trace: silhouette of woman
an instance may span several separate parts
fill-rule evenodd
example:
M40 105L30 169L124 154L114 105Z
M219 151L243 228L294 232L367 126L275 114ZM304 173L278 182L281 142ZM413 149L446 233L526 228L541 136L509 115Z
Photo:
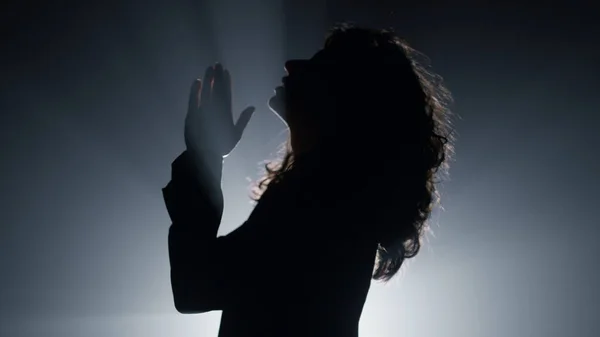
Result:
M231 85L229 73L219 64L208 68L203 80L198 80L192 85L185 131L187 149L172 163L172 178L162 192L172 221L169 232L169 249L172 289L176 311L186 314L223 310L219 337L358 336L359 320L372 279L386 281L396 274L404 260L417 254L427 227L427 220L437 199L434 179L447 165L447 158L451 151L449 113L443 102L449 97L447 91L414 60L415 51L391 32L343 25L333 29L321 50L309 60L290 60L285 65L287 75L268 105L289 125L290 135L287 151L281 160L267 165L267 174L257 185L253 197L258 201L248 220L228 235L216 237L223 210L223 197L220 184L223 159L237 144L255 108L244 109L238 122L234 124L231 108Z

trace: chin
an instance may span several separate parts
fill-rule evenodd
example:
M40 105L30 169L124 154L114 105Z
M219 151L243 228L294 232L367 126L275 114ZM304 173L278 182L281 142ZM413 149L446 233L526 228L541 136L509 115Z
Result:
M268 104L269 108L285 123L287 124L285 116L285 105L284 100L281 96L275 95L269 99Z

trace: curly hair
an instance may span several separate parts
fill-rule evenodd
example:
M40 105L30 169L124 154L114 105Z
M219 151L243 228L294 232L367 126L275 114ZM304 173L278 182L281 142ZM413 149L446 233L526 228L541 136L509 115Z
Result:
M370 204L378 211L373 213L385 213L392 216L378 223L378 248L372 279L387 282L398 272L404 261L417 255L429 228L428 220L435 205L439 203L438 178L447 173L449 160L454 151L449 106L451 95L442 83L441 77L428 70L426 58L401 39L391 30L367 29L344 23L333 28L326 40L324 50L341 51L333 63L340 63L359 54L368 56L374 63L365 64L364 58L358 61L365 65L366 71L361 72L355 65L350 78L338 78L334 89L330 89L327 94L334 97L337 114L322 123L330 123L332 132L331 138L343 142L345 146L328 147L324 145L319 148L335 149L335 153L344 153L343 149L367 148L366 155L378 158L377 164L367 160L363 165L349 165L344 169L363 174L362 193L370 193L376 197L362 198L361 202ZM281 159L269 162L265 165L266 173L258 182L252 192L254 200L258 201L269 184L280 182L294 167L295 157L288 139L283 148ZM363 118L364 111L379 114L378 118ZM333 179L330 174L323 172L327 179ZM381 118L390 120L381 124ZM346 118L339 118L342 112Z

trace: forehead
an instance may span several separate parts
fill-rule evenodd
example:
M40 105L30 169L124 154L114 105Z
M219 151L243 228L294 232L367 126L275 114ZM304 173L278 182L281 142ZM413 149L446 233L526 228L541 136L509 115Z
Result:
M323 50L319 50L314 56L309 59L291 59L285 62L285 69L288 73L311 69L320 64L321 64L328 59L328 54Z
M288 73L307 72L317 71L320 72L329 72L348 68L350 65L354 68L366 65L370 62L364 56L362 57L356 54L341 53L334 50L321 49L309 59L294 59L288 60L285 64L285 69Z

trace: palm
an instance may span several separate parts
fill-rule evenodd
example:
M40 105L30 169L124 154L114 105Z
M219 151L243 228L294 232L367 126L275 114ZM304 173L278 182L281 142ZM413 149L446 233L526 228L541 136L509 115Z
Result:
M224 157L231 153L241 139L244 130L254 111L253 107L246 108L241 114L236 124L233 119L231 89L231 79L228 71L224 69L219 63L207 69L203 80L196 80L192 86L189 101L188 111L185 124L185 138L187 149L199 155L207 152L220 155Z

